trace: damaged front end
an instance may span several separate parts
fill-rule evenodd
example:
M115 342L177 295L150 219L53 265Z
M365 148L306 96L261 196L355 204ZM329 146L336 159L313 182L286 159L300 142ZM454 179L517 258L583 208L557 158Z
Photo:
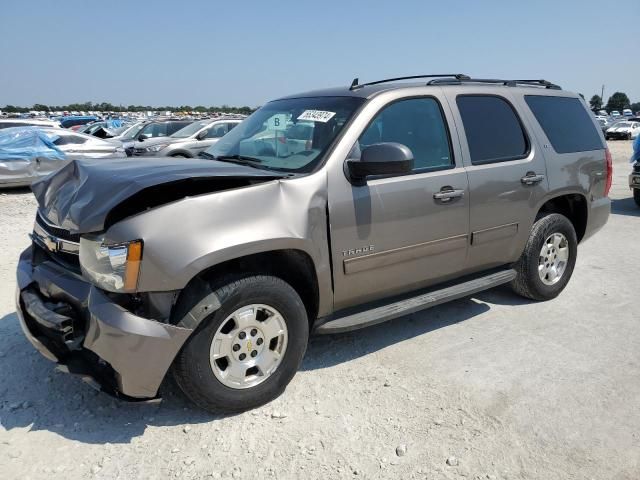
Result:
M79 375L92 386L117 397L130 400L143 400L155 398L166 373L175 357L192 330L172 325L140 316L122 306L107 293L88 283L74 270L51 258L52 254L36 242L20 256L18 268L17 312L23 331L31 343L47 358L58 363L63 370Z

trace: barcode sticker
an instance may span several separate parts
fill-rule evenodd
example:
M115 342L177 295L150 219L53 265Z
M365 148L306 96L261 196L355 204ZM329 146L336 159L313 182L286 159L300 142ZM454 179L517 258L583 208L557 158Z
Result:
M337 112L324 111L316 110L306 110L296 119L301 120L307 120L324 123L328 122Z

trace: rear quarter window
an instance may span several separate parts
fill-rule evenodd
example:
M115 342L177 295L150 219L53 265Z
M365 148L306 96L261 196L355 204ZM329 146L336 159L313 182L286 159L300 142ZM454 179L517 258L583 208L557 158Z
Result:
M533 95L525 95L525 100L555 151L560 154L604 149L604 146L592 119L580 100L575 98Z
M529 143L519 118L511 104L501 97L493 95L460 95L455 98L461 116L472 162L474 165L514 160L526 157L529 151Z

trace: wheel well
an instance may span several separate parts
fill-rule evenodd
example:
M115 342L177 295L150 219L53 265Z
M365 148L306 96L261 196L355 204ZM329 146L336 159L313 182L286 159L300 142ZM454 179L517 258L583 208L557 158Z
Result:
M586 230L587 220L587 200L583 195L577 194L568 194L548 200L540 209L539 213L558 213L563 215L569 219L572 223L576 232L578 242L580 242L584 235Z
M193 303L200 300L203 292L203 283L211 284L223 276L249 274L272 275L285 281L299 294L306 308L309 322L311 327L318 314L319 300L319 291L317 277L313 261L309 255L303 251L291 249L264 252L230 260L214 266L202 272L192 279L182 291L177 300L171 316L171 322L175 323L191 308Z

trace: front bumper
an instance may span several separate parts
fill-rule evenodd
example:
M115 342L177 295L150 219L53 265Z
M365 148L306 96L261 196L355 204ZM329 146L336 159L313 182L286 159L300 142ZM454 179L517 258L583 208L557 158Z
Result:
M640 189L640 172L634 172L629 175L629 187L632 189Z
M44 261L36 265L32 261L32 246L21 254L17 271L17 291L16 306L21 326L27 338L37 350L47 358L60 364L65 370L82 376L85 380L104 391L118 397L133 400L157 398L158 390L172 362L192 330L136 316L111 300L104 292L87 282L83 278L52 261Z
M606 132L604 136L608 139L622 140L629 139L631 138L631 134L628 132Z

